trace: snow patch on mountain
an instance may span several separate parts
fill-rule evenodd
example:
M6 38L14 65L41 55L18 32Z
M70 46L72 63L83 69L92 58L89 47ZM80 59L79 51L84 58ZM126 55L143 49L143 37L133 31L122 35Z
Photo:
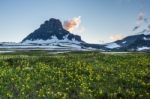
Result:
M142 46L144 47L140 47L136 50L141 51L146 50L150 50L150 47L148 47Z
M104 47L112 49L115 48L119 48L121 46L116 43L110 43L108 44Z
M124 41L122 43L124 44L128 41Z
M150 38L143 37L144 40L150 40Z

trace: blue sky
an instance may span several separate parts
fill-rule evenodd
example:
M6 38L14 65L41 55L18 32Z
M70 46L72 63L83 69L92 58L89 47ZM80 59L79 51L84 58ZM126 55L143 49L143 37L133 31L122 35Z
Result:
M51 18L57 18L61 20L63 22L66 20L71 19L75 17L81 16L81 23L79 27L75 29L73 33L81 36L84 41L91 43L98 43L114 41L110 37L114 35L119 35L123 36L132 35L133 33L131 32L132 28L136 25L136 20L137 16L141 10L141 8L145 15L149 20L150 18L150 0L0 0L0 42L7 41L15 42L19 42L30 33L34 31L36 29L46 20L47 20Z

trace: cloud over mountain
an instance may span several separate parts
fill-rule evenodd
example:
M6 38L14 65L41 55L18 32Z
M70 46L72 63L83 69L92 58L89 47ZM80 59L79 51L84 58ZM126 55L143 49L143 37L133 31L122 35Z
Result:
M81 21L81 16L77 16L79 17L75 17L71 19L64 22L63 26L66 30L71 32L80 25Z

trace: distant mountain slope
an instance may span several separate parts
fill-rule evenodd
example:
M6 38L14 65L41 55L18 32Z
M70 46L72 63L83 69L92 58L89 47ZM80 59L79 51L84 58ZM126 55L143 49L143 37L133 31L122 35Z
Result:
M112 50L127 51L145 51L149 50L150 52L150 24L146 21L142 21L144 22L140 25L134 27L132 33L135 35L131 35L124 38L120 40L115 41L111 43L105 44L104 45L107 50Z
M135 51L146 50L150 50L150 34L144 35L146 34L140 34L138 35L134 35L126 37L121 40L118 40L116 41L105 45L106 48L108 49L115 50L113 49L120 50L125 50L132 51L137 50Z

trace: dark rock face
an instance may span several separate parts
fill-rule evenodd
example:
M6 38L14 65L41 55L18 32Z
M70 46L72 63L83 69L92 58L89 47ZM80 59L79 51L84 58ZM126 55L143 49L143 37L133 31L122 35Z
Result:
M66 36L68 40L73 40L73 39L80 42L85 42L83 41L82 41L80 36L72 34L68 31L64 29L61 22L60 21L60 20L52 18L50 20L43 22L45 23L41 25L40 28L39 28L32 33L27 36L27 37L22 40L22 42L27 41L25 40L30 40L34 41L35 40L40 40L38 39L43 40L53 39L51 38L54 36L56 36L58 40L62 40L66 38Z

